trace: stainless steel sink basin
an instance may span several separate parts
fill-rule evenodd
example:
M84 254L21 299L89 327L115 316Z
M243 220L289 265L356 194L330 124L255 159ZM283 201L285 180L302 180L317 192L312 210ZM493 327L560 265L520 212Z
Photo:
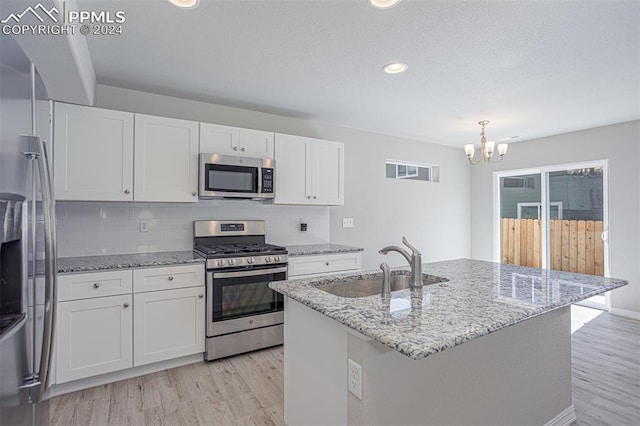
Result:
M382 293L382 276L375 278L362 279L345 282L336 283L318 287L321 290L340 297L352 298L365 297ZM391 292L410 288L410 274L406 273L396 273L391 275ZM447 278L440 277L423 273L423 286L449 281Z

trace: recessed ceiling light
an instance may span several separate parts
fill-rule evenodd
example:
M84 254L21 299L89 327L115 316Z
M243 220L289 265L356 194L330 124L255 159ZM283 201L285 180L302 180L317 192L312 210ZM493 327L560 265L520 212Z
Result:
M193 8L197 7L200 1L201 0L168 0L173 4L181 8Z
M390 63L383 67L383 71L388 74L396 74L401 73L407 70L408 66L406 64L402 63Z
M370 4L374 7L380 9L388 9L393 7L397 5L401 0L369 0Z

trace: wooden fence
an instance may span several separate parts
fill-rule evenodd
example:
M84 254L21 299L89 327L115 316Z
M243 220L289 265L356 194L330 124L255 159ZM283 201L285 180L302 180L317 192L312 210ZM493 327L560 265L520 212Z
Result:
M601 238L603 227L603 221L551 220L549 228L550 232L549 244L550 248L550 269L598 275L604 275L604 243ZM525 219L503 218L501 222L501 262L524 266L541 267L542 263L541 251L541 221L537 219Z

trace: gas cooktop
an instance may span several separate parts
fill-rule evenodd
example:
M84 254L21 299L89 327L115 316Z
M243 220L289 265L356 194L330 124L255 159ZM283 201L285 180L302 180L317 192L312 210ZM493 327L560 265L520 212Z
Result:
M222 257L229 255L241 255L245 254L250 255L258 254L262 255L271 254L286 254L286 248L281 246L266 243L246 244L238 243L240 244L196 244L194 248L197 251L208 258Z

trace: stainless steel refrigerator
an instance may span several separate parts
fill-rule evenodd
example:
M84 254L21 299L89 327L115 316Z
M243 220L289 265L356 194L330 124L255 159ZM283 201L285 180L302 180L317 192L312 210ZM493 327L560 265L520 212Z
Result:
M25 62L18 47L3 36L0 52L0 357L0 426L27 425L49 425L49 408L47 393L54 335L56 274L55 209L45 140L50 139L50 135L37 135L36 98L37 87L44 91L34 66Z

